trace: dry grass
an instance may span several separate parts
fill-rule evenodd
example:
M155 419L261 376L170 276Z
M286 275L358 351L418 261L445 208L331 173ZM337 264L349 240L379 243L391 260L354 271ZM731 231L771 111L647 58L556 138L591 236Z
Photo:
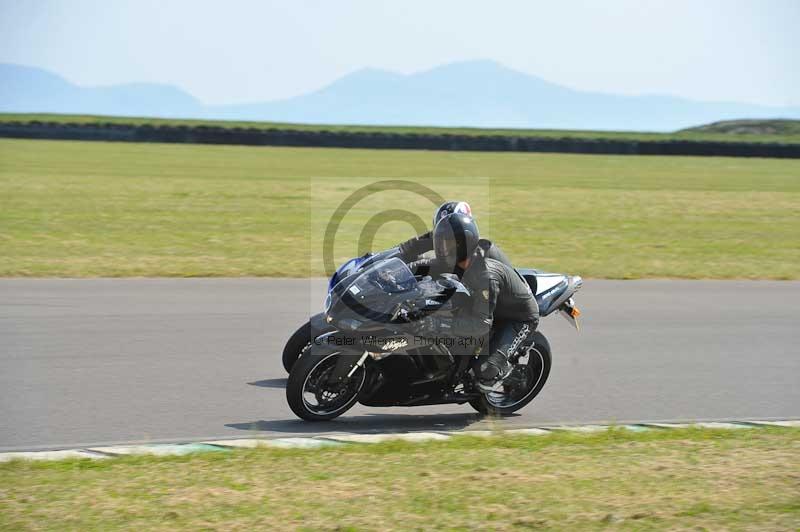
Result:
M687 430L634 434L620 430L598 435L561 434L539 437L462 438L425 444L393 443L309 451L257 450L173 458L129 458L99 462L73 462L50 464L15 463L0 466L0 525L10 529L217 529L234 530L269 529L487 529L506 530L532 528L593 529L609 526L628 529L798 529L800 521L800 431L788 429L728 431Z
M464 198L472 203L483 232L506 250L515 264L600 278L640 278L647 277L800 279L800 161L685 157L651 157L281 148L0 140L0 276L83 277L114 276L322 276L320 237L329 213L352 191L369 182L399 178L425 184L448 198ZM427 224L434 206L411 193L386 193L362 202L345 218L336 251L337 262L356 255L360 230L371 216L386 209L407 209ZM398 222L381 227L373 248L380 250L407 238L415 231L407 224Z

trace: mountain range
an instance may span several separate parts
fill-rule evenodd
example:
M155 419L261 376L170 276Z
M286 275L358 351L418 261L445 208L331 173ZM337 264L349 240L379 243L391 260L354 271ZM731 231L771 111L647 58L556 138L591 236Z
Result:
M447 64L425 71L407 75L376 69L362 69L347 75L316 91L287 99L246 104L208 105L172 84L134 83L97 87L78 86L51 72L39 68L0 63L0 112L29 113L64 113L127 116L214 119L329 124L355 124L469 127L670 131L714 121L749 118L800 118L800 107L774 107L732 102L702 102L665 95L628 96L575 90L506 67L494 61L482 60Z

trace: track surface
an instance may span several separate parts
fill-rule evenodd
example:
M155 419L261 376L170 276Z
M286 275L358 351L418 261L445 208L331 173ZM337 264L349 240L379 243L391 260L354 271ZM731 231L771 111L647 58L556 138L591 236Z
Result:
M357 406L337 421L315 425L296 420L285 403L280 355L285 338L321 303L325 283L318 280L233 279L0 280L0 450L51 448L113 442L191 440L213 437L281 436L338 431L362 432L479 428L492 422L479 419L468 405L381 409ZM502 422L508 425L571 422L795 418L800 416L800 351L797 325L800 314L800 282L729 281L588 281L576 299L584 313L580 335L557 315L543 320L541 328L554 347L554 370L541 395L518 415Z

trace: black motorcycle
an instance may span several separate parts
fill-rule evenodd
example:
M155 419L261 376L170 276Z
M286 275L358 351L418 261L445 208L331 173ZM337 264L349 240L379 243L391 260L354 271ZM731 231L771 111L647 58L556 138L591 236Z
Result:
M293 333L285 345L282 355L282 363L287 373L291 371L292 367L297 359L310 349L313 339L322 334L336 329L325 320L325 312L314 315ZM399 248L395 247L375 254L368 253L360 257L352 258L341 265L333 274L329 280L327 289L326 304L334 287L342 280L368 267L375 262L398 256L400 253Z
M366 265L359 264L331 286L325 304L325 313L307 324L306 343L292 365L286 389L287 400L292 411L302 419L313 421L330 420L344 413L357 402L367 406L411 406L454 403L468 403L479 412L500 415L510 414L525 406L540 392L549 374L551 363L551 352L547 339L538 331L529 337L509 359L514 369L495 392L483 393L477 388L471 369L473 358L482 350L484 338L431 338L418 334L417 320L433 312L442 315L455 312L470 296L468 289L453 275L444 275L436 279L415 276L400 258L375 257ZM566 317L577 327L578 311L571 297L583 285L580 277L544 273L533 270L518 270L528 282L536 296L542 318L557 311Z

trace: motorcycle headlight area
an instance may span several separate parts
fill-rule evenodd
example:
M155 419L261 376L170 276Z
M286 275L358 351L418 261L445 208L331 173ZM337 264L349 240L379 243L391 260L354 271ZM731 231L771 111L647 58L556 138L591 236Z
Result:
M360 320L352 319L348 318L348 319L339 320L339 324L342 328L346 328L352 330L356 330L364 324Z

